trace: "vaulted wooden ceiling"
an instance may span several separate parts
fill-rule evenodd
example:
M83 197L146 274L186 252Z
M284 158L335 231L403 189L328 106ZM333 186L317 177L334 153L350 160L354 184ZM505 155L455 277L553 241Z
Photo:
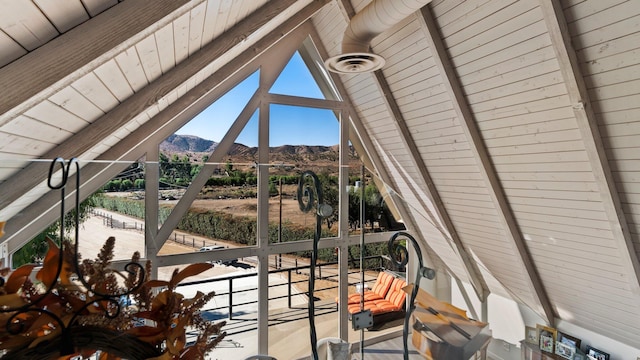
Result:
M367 148L379 177L397 193L404 220L433 255L440 268L473 285L481 298L491 292L512 297L549 321L564 320L640 349L640 122L640 4L633 0L435 0L373 39L370 49L387 60L384 68L371 74L330 75L351 107L352 135ZM322 58L339 54L344 30L350 19L371 1L367 0L283 0L261 1L173 0L66 0L16 0L0 2L0 159L0 218L8 221L3 251L11 252L55 217L57 197L46 189L47 164L33 159L135 160L239 81L268 49L294 32L307 31ZM108 166L85 164L86 191L92 191L127 165L122 161Z

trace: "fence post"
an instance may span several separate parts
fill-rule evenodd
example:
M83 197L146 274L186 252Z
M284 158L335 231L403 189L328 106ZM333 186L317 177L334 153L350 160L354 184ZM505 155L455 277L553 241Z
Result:
M195 238L192 238L192 247L196 248L195 247Z
M288 270L288 308L291 309L292 307L292 299L291 301L292 292L291 269L290 267Z
M296 257L295 262L296 274L300 274L299 270L298 269L298 261Z
M320 264L319 266L318 264L319 278L320 279L322 279L322 264ZM315 277L315 274L314 275Z
M232 298L233 288L232 284L233 282L233 278L229 278L228 300L229 302L229 314L228 316L229 320L232 320Z

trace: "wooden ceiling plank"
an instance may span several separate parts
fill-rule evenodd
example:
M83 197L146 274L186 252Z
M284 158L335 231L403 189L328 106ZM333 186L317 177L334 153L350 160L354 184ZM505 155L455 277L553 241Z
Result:
M42 10L46 17L50 19L59 32L63 33L89 19L89 16L82 3L80 0L69 1L47 0L34 0L34 3Z
M160 61L161 69L163 74L170 70L176 65L175 58L175 51L174 49L175 43L173 35L173 24L167 24L162 28L157 31L155 35L157 45L157 49Z
M471 149L487 187L491 190L489 193L499 214L507 235L516 248L530 281L533 291L543 309L547 322L553 326L555 322L555 313L529 251L520 231L514 215L510 207L505 194L478 129L473 114L470 109L465 96L441 38L439 29L433 18L429 5L421 8L421 16L418 17L425 30L425 38L428 42L435 61L444 79L444 83L453 102L454 107L465 133L466 138L471 145Z
M118 0L82 0L87 10L91 16L95 16L101 13L114 5L118 4Z
M618 189L614 180L600 132L597 117L594 111L576 52L572 45L571 34L560 2L556 0L540 0L540 4L567 89L577 122L600 194L605 211L621 255L622 264L626 269L631 278L630 284L633 294L640 295L640 260L635 249L627 220L622 205Z
M127 1L111 8L100 15L81 24L24 56L0 69L0 84L13 90L4 95L0 107L0 125L5 123L33 105L43 100L89 72L96 66L106 61L120 51L152 33L158 28L170 21L167 16L189 2L189 0L139 0L137 1Z
M159 143L177 130L243 79L257 69L257 58L285 35L302 24L326 4L330 0L316 0L291 17L238 56L231 62L225 65L194 88L137 129L100 156L97 160L125 160L138 159L146 153L150 143ZM22 216L11 219L5 228L5 235L2 240L9 242L10 253L17 250L41 230L57 218L56 203L60 197L50 192L47 196L36 201L31 208L42 210L28 213L39 214L37 218L47 217L46 221L38 220L42 227L28 226L32 220ZM15 179L24 176L23 181L34 175L39 179L26 187L21 187L25 192L45 180L46 171L32 164L11 179L0 184L0 198L7 193L14 193L16 188L21 183ZM83 186L82 194L92 194L109 179L118 174L119 170L104 170L103 163L100 171L110 171L109 175L99 175L103 182L88 186ZM98 121L108 122L113 120L106 115ZM93 173L83 172L83 176L94 177ZM65 154L59 156L69 158L75 155ZM272 11L280 12L277 5ZM8 188L13 191L1 191ZM272 16L268 11L266 17ZM45 214L43 209L49 209Z
M219 3L216 17L217 21L215 21L214 25L210 32L212 34L212 38L214 39L218 38L221 34L225 32L226 28L225 29L226 23L226 17L221 16L220 14L228 14L232 5L232 0L221 0L216 2Z
M41 46L58 35L58 32L49 20L35 4L30 1L11 1L8 9L4 9L0 13L0 29L12 38L27 50L33 50Z
M193 54L201 48L203 43L202 41L203 39L202 37L204 29L204 24L207 2L203 2L203 3L193 8L190 13L190 19L188 49L189 55Z
M150 83L161 76L162 72L159 55L158 54L158 47L156 43L156 39L155 34L151 34L136 44L135 47L139 57L146 76L149 83Z
M208 43L214 39L214 34L215 26L217 25L218 9L220 5L220 1L207 0L207 6L205 14L205 19L203 27L202 41L203 45Z
M176 19L173 23L173 27L175 44L174 48L175 52L175 59L177 65L189 57L189 53L188 45L189 43L189 22L190 18L189 13L185 13L185 14Z
M136 48L132 46L132 47L125 50L114 57L118 65L123 71L126 78L133 91L136 92L140 90L149 83L142 67L141 61Z
M101 81L120 102L133 95L133 89L132 89L123 73L114 59L106 62L94 70L94 72Z
M99 107L102 112L106 113L111 109L119 104L118 100L109 90L103 82L102 84L95 72L91 72L76 80L71 86L80 94L92 103ZM36 108L49 100L45 100L36 104L24 113L28 113L32 108Z
M17 42L9 36L4 32L0 30L0 68L20 57L28 52Z

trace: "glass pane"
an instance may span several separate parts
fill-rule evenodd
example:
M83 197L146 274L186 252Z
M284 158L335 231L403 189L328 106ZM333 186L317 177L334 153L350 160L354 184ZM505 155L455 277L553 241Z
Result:
M362 165L357 165L354 163L349 169L349 184L347 188L349 197L349 228L350 234L360 234L360 223L363 219L365 232L399 231L404 229L404 224L397 219L398 213L392 201L393 196L382 180L374 175L366 167L364 170L364 178L362 178ZM364 200L364 210L363 217L361 220L360 203L362 197Z
M167 138L159 145L160 177L160 198L162 210L159 215L159 223L163 224L166 218L163 214L173 208L173 204L165 201L173 201L182 197L186 190L201 170L219 144L225 136L232 136L228 132L258 87L259 77L259 72L255 72L244 80Z
M297 96L323 99L325 98L312 75L298 52L296 52L292 57L270 90L270 93Z
M269 292L269 354L279 359L296 359L310 356L310 328L308 314L309 288L309 251L274 255L270 261ZM337 337L337 327L338 315L335 301L338 286L337 279L337 261L334 249L322 249L315 273L314 299L315 313L314 321L318 339L326 337Z
M332 111L324 109L313 109L301 107L272 105L270 115L270 202L269 206L270 232L270 242L283 242L313 239L316 225L317 189L321 190L324 204L331 206L332 210L331 215L322 219L322 237L333 237L338 235L339 197L338 187L339 163L339 131L337 118ZM308 170L316 176L305 176L305 183L314 195L314 205L306 213L301 209L299 200L306 204L310 198L302 191L304 198L298 199L299 177Z

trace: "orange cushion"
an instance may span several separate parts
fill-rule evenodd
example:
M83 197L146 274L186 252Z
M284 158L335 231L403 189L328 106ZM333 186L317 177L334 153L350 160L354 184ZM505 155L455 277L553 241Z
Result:
M386 296L387 293L394 279L392 275L386 272L382 271L378 275L377 279L371 291L377 294L382 297Z
M370 301L382 299L385 297L378 294L372 291L366 291L364 295L364 301ZM348 300L348 304L359 304L361 300L361 294L357 293L349 295Z
M406 297L406 293L401 289L407 285L404 280L395 278L387 294L384 299L365 301L363 310L371 310L373 315L383 314L389 312L400 311L404 308L404 304ZM350 304L348 307L348 313L353 314L361 311L359 302L356 304Z
M378 275L376 281L373 286L371 290L365 291L364 300L367 301L382 299L386 296L395 278L394 276L382 270ZM359 304L361 300L361 296L359 293L348 295L348 304ZM336 296L336 302L339 303L339 298Z

